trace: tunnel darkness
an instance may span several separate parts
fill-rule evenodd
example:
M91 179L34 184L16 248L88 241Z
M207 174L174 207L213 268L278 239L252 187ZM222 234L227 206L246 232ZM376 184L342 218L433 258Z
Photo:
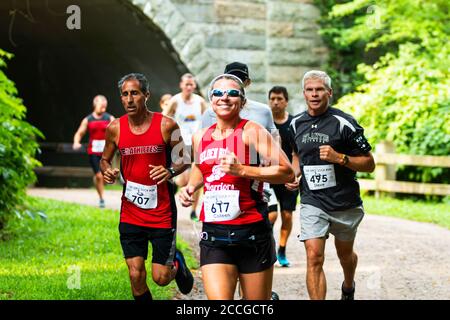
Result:
M128 1L123 0L0 0L0 48L14 54L14 58L8 62L7 76L15 82L21 97L28 109L27 120L43 132L47 142L72 142L73 136L82 119L92 111L92 98L97 94L103 94L109 99L108 111L117 117L125 113L120 103L117 82L124 75L131 72L139 72L145 74L149 80L151 90L150 109L159 110L159 97L165 93L176 93L178 89L179 77L188 70L183 64L168 40L158 27L137 8ZM70 14L66 13L66 8L74 4L81 8L81 30L69 30L65 24Z

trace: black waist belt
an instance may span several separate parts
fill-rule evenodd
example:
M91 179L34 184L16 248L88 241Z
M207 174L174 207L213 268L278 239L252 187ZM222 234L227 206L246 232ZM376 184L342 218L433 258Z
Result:
M202 232L200 235L201 241L203 243L216 246L245 245L250 245L260 240L264 240L272 238L272 230L263 225L251 226L246 227L248 228L232 229L217 225L215 226L204 224Z

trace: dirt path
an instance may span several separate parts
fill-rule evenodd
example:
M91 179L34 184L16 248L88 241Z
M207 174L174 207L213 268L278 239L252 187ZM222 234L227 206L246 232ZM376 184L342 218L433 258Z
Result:
M450 230L430 224L414 222L395 218L367 215L361 223L355 245L359 258L356 280L356 299L450 299ZM307 298L305 279L305 251L303 245L296 238L300 230L298 212L294 213L294 226L287 248L287 256L291 263L291 267L287 268L275 267L273 290L279 294L281 299L303 300ZM97 199L93 189L39 189L29 189L30 195L97 206ZM334 249L333 236L327 242L325 267L328 287L327 299L339 299L342 279L342 271ZM202 224L193 222L189 218L189 210L178 206L179 210L178 228L180 236L190 243L198 258L198 234ZM195 273L195 285L193 291L187 296L178 295L175 299L206 299L201 282L201 273L198 269ZM120 206L120 191L106 191L106 207L118 210ZM275 225L275 238L278 239L280 226L279 219Z

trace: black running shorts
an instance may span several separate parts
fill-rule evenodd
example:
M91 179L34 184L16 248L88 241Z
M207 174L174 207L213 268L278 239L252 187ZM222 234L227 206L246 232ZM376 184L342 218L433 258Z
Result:
M138 256L143 257L146 261L148 254L148 242L150 241L152 245L152 263L156 263L164 265L173 265L176 245L176 229L167 228L150 228L121 222L119 225L120 239L123 252L124 258L129 258Z
M277 185L271 185L275 193L278 203L279 201L281 211L285 210L290 211L295 211L299 192L297 191L299 190L293 191L291 191L287 189L284 185L279 184ZM275 205L271 205L270 207L269 205L269 212L277 211L279 206Z
M93 170L94 174L97 174L99 171L100 173L100 164L101 156L99 155L93 154L89 154L89 162Z
M217 263L237 265L239 273L254 273L263 271L271 267L276 261L275 243L271 229L260 232L249 232L257 236L256 240L250 242L225 245L222 244L218 245L209 241L200 240L200 266ZM231 233L236 231L235 226L228 226ZM222 233L224 226L220 226ZM240 229L242 233L242 225Z

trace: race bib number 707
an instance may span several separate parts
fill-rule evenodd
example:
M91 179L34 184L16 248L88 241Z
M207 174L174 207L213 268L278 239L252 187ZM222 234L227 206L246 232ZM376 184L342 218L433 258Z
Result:
M157 185L144 185L130 181L127 181L126 185L125 196L128 200L138 207L144 209L152 209L156 208L157 204Z

